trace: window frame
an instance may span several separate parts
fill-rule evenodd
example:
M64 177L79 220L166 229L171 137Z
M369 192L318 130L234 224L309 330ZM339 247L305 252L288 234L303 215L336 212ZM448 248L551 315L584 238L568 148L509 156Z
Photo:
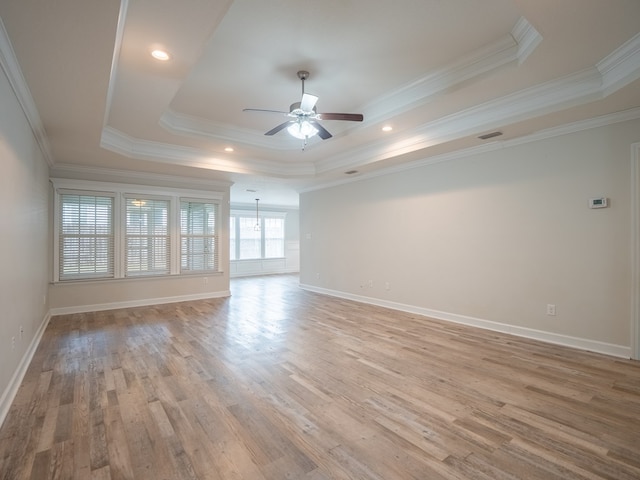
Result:
M178 203L178 239L179 243L178 250L178 257L177 261L179 265L180 273L184 275L189 275L201 273L215 272L220 270L220 229L219 225L221 221L221 216L220 212L221 208L220 203L198 198L180 197ZM214 246L213 261L214 265L214 269L191 270L183 269L182 263L183 259L182 245L185 238L195 238L200 236L206 242L207 238L211 239ZM213 205L214 209L214 230L212 234L205 234L199 235L191 233L189 234L183 234L182 229L182 206L183 202L194 204Z
M53 221L53 257L52 282L65 284L74 282L138 280L178 276L185 277L203 275L221 275L225 273L221 262L226 256L221 250L220 237L227 227L223 223L223 201L225 193L217 191L205 191L192 189L164 188L144 185L115 183L69 179L51 178L54 200ZM92 196L110 196L114 198L112 215L114 240L113 253L113 275L109 276L85 278L60 278L60 237L61 221L60 203L62 194L82 194ZM125 262L126 250L126 198L169 200L169 273L156 273L127 275ZM216 248L217 261L215 270L182 271L180 261L180 244L181 240L180 221L180 204L183 199L216 205L217 213L215 224Z
M241 245L239 233L240 227L239 217L252 218L255 225L256 217L255 211L247 210L235 209L230 212L229 229L234 222L235 231L233 234L229 230L229 242L231 247L231 239L234 238L235 244L235 256L230 252L230 259L234 257L230 262L245 262L286 259L286 222L287 212L263 210L258 212L258 218L260 226L260 257L248 258L240 258L240 247ZM282 256L274 257L266 257L265 222L266 218L275 218L283 220L283 252ZM233 223L231 219L233 216L235 219Z
M54 256L53 271L55 279L60 282L89 281L116 278L118 268L117 261L118 255L117 251L118 247L117 243L118 231L117 210L118 196L112 192L97 190L75 189L62 188L56 191L54 206L54 233L53 238ZM62 196L69 195L100 197L108 197L112 198L112 210L111 214L113 245L112 246L112 263L111 267L112 271L107 275L70 275L69 278L61 278L60 265L61 267L61 220Z
M172 273L172 253L174 240L172 232L175 228L175 217L172 213L172 206L171 197L166 196L143 194L123 193L121 197L121 207L120 212L122 216L120 222L122 242L121 247L122 251L121 260L122 277L127 278L136 278L154 276L164 276ZM127 232L127 208L129 199L144 201L167 202L167 218L166 235L168 244L167 249L168 258L165 272L154 270L147 270L135 273L128 270L128 239L134 237ZM159 235L145 235L148 237L159 237Z

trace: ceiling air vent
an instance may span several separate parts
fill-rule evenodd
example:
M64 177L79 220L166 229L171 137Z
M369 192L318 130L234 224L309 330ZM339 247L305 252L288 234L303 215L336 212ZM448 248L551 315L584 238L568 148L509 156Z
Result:
M495 131L495 132L488 133L480 136L477 138L484 140L486 140L494 137L501 136L503 133L499 131Z

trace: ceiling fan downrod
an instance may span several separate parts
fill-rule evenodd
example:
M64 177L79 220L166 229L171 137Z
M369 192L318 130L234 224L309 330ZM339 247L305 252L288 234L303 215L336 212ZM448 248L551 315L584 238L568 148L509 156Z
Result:
M304 84L305 81L309 76L310 75L308 71L301 70L297 72L297 75L300 80L301 80L302 84L302 95L304 96L305 91Z

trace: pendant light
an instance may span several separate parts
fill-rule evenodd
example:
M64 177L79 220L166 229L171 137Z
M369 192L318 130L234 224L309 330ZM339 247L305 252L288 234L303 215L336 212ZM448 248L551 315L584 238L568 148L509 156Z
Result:
M259 199L256 199L256 223L254 227L254 231L260 231L261 229L259 219L259 210L258 205Z

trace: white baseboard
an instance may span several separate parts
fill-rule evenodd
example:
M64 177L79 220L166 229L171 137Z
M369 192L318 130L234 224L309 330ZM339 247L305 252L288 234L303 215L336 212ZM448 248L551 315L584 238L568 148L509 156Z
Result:
M332 290L305 284L300 284L301 288L310 291L373 305L379 306L432 318L471 326L541 341L548 343L570 347L582 350L600 353L622 358L631 358L631 347L618 345L587 339L559 334L545 331L505 324L488 320L413 306L369 297Z
M240 272L230 272L230 278L238 278L256 276L276 275L283 274L290 274L299 273L299 268L285 268L283 269L277 269L256 271Z
M0 427L3 424L17 393L28 368L39 345L45 330L51 318L51 313L47 312L27 349L24 354L8 385L0 398Z
M51 309L51 316L79 313L102 311L108 310L146 306L189 301L206 299L227 297L231 295L231 291L227 290L226 291L212 292L169 297L155 298L97 304L55 308Z

